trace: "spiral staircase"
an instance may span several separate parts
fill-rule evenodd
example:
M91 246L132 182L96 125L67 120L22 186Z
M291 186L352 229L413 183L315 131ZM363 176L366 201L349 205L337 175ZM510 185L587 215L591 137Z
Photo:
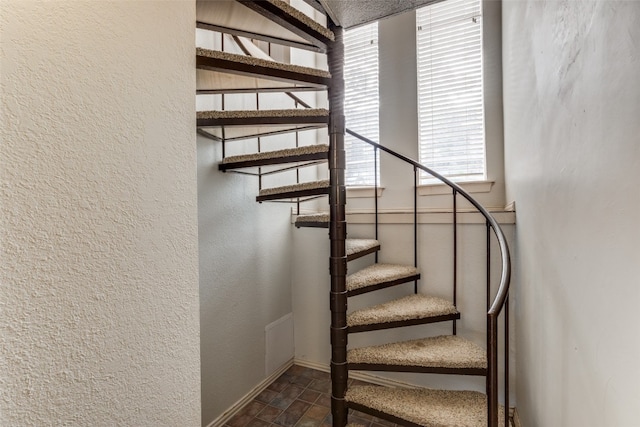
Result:
M348 409L355 409L402 425L415 426L508 426L508 379L505 375L503 406L498 403L498 317L502 312L508 318L509 255L504 236L494 218L461 188L435 172L377 143L350 132L379 152L399 158L416 172L422 169L451 187L453 199L464 197L486 218L487 239L492 232L498 242L502 264L501 280L495 298L489 299L490 283L487 283L487 331L485 347L457 335L456 322L462 316L456 305L455 283L452 300L417 293L417 287L402 298L359 310L348 310L349 297L418 281L421 273L416 266L377 263L351 273L348 262L380 251L382 242L375 239L347 239L344 136L346 132L344 116L343 29L329 21L328 28L280 0L248 1L197 1L197 28L211 32L217 50L196 48L197 90L198 95L216 95L219 109L197 112L197 133L223 145L223 158L218 166L220 171L258 176L257 202L288 202L297 207L296 227L328 228L330 239L330 275L332 411L334 426L342 427L348 424ZM411 372L422 375L430 373L486 377L486 392L364 386L346 387L351 370ZM422 339L361 348L348 348L348 335L438 322L452 322L452 334ZM305 67L286 62L288 47L326 55L328 70ZM299 134L326 129L329 144L300 144ZM274 94L286 98L291 106L283 109L260 109L261 99ZM237 94L255 96L254 108L228 109L230 97ZM261 139L280 136L292 142L292 146L269 151L262 150ZM326 199L329 205L318 214L300 214L301 203ZM301 93L323 94L327 92L328 108L313 108ZM244 148L252 145L246 141L257 141L257 149L227 156L227 143L238 140ZM267 179L280 174L291 180L284 185L264 186ZM316 178L321 165L327 166L327 177ZM508 349L508 328L505 324L505 345ZM508 373L508 352L503 361ZM322 13L320 3L310 2ZM284 60L274 61L274 56L281 55Z

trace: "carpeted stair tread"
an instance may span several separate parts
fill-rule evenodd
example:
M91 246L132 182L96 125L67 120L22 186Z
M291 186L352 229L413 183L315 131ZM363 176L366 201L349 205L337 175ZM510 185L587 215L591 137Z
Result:
M387 282L408 278L418 274L418 269L412 266L388 264L374 264L346 277L346 285L347 291L352 291Z
M319 77L330 78L331 74L327 71L314 68L284 63L258 58L252 56L235 54L198 47L196 50L196 56L204 56L210 58L223 59L229 61L237 62L249 65L271 68L281 70L289 71L302 74L306 74Z
M286 149L241 155L227 157L221 162L224 164L229 164L253 161L257 161L271 159L285 158L309 154L324 153L328 153L329 146L324 144L319 144L317 145L312 145Z
M346 253L347 257L354 256L359 253L366 252L371 250L380 246L379 240L371 239L346 239L345 243L346 249Z
M318 32L322 34L329 39L333 41L335 40L335 36L333 32L329 29L323 26L303 13L297 9L291 6L287 3L281 0L266 0L277 6L290 15L303 22L308 26Z
M325 222L329 222L330 217L328 212L319 212L321 213L306 214L298 215L295 221L312 222L319 222L323 223Z
M328 124L329 114L327 109L312 109L300 108L298 109L264 110L223 110L201 111L197 112L197 127L218 127L222 126L237 127L248 127L277 126L320 125L325 126Z
M486 353L481 347L470 341L461 337L452 335L440 336L381 345L357 348L348 351L347 360L350 364L385 365L398 366L412 366L432 368L463 369L486 369Z
M325 212L319 212L321 213L303 214L297 216L295 222L295 226L298 228L302 227L319 228L328 228L329 224L329 213Z
M487 427L487 399L485 394L473 391L462 391L394 388L375 386L353 386L347 392L345 398L349 407L359 410L367 408L425 427ZM504 408L499 406L498 425L504 427Z
M320 24L297 9L291 6L283 0L266 0L264 1L276 7L286 14L292 17L310 29L320 34L325 38L332 41L336 40L333 32ZM246 5L251 6L252 1L241 0L240 2ZM262 2L254 2L259 4Z
M279 118L288 117L318 117L316 116L328 117L329 113L328 109L284 109L280 110L225 110L221 111L219 110L201 111L197 112L197 119L217 119L240 118L270 118L275 117Z
M276 194L290 193L300 191L320 189L328 189L330 185L328 180L324 180L320 181L315 181L285 186L279 187L267 188L260 190L259 195L262 196L268 196Z
M352 312L347 317L347 323L348 327L378 324L429 318L457 314L458 312L452 302L441 298L420 294L416 294Z
M276 82L287 82L291 84L307 84L319 88L323 88L329 85L331 77L330 73L323 70L291 64L278 62L268 59L206 49L198 47L196 51L196 66L198 70L197 77L200 81L197 86L202 87L215 80L209 73L223 73L260 79Z

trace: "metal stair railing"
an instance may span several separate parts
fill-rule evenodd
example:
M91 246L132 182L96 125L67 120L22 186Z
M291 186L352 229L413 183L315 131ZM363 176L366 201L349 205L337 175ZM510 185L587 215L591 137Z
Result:
M457 195L461 196L474 206L485 219L486 229L486 255L487 323L487 364L488 370L486 382L488 413L488 427L498 427L498 401L499 397L498 372L498 319L504 309L504 386L505 426L509 425L509 295L511 269L510 255L505 235L497 221L484 207L457 184L429 168L410 158L398 153L347 128L346 133L372 146L374 150L374 157L376 164L378 160L378 151L384 152L412 166L414 175L414 205L413 209L414 227L414 261L417 267L417 202L418 170L422 170L451 188L453 201L453 255L454 259L453 268L453 299L455 307L457 300L457 261L458 257L457 236L458 223L457 218ZM491 302L491 231L496 238L500 252L501 266L500 282L494 298ZM378 232L378 181L376 178L374 191L375 197L375 214L376 236ZM453 334L456 335L456 324L454 319L453 324Z

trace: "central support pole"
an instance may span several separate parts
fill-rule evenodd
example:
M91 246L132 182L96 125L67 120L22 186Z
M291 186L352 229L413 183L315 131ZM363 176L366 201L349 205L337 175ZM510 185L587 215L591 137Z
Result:
M344 59L343 28L330 24L329 28L335 33L335 41L329 44L327 54L329 70L332 76L328 91L330 116L329 127L330 147L329 151L330 191L329 199L330 211L330 225L329 232L331 245L330 264L331 286L330 298L331 320L331 348L332 414L334 427L344 427L347 422L347 407L344 399L347 387L348 373L346 357L347 345L347 326L346 322L347 302L346 282L347 262L345 243L347 233L346 226L345 152L344 147L345 126L344 105L345 86L344 79Z

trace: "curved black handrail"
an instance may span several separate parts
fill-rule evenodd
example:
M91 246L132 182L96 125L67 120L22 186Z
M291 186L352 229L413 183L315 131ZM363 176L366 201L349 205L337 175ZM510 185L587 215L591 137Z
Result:
M455 193L460 194L476 208L484 217L488 227L492 228L497 239L500 250L502 267L500 282L496 295L487 312L487 348L488 370L487 388L489 413L489 426L497 426L498 418L498 399L497 395L498 381L498 347L498 324L497 319L504 307L508 307L508 301L511 273L511 264L509 250L505 235L495 218L478 202L457 184L429 168L410 158L396 152L347 128L346 133L413 166L428 173L453 189ZM505 393L508 394L508 372L505 372ZM505 337L508 344L508 328L505 328ZM508 355L504 366L508 369ZM508 408L506 408L505 420L508 418ZM505 396L505 402L508 402L508 396ZM508 310L505 315L508 316Z

